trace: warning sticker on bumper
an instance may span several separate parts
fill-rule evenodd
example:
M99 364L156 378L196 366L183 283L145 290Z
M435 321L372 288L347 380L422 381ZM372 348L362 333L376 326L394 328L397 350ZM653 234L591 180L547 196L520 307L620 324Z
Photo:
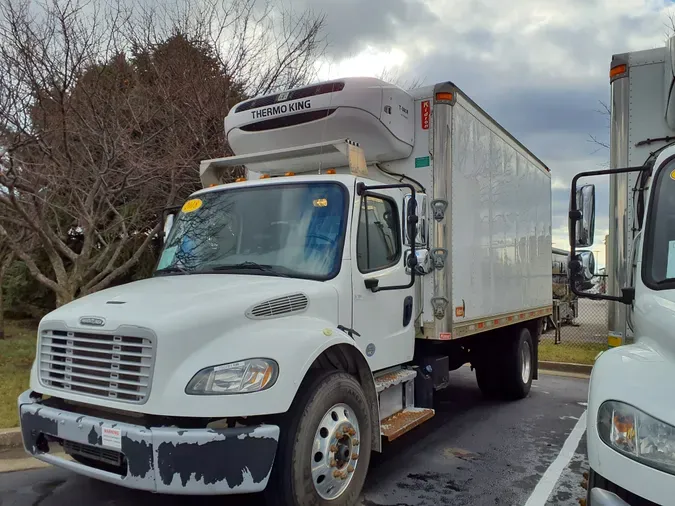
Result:
M105 446L116 449L121 449L121 429L114 428L108 427L103 427L102 438L102 444Z

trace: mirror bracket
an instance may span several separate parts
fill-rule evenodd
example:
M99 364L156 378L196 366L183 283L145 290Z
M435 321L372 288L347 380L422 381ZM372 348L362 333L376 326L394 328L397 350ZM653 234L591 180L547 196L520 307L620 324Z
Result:
M375 292L379 291L378 284L379 286L379 280L376 278L368 278L364 280L365 287L373 292Z

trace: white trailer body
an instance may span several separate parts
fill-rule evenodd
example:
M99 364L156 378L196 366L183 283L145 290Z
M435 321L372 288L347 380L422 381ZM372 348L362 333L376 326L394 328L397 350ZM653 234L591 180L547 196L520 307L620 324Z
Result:
M341 79L257 98L236 105L224 122L233 156L201 162L202 186L166 223L166 244L153 277L85 297L51 313L40 323L37 358L31 374L31 389L18 399L25 447L34 457L113 483L151 491L190 494L227 494L266 491L272 504L354 504L364 483L372 450L380 452L382 439L394 440L433 416L433 392L449 385L450 371L471 362L483 393L516 399L526 396L537 374L538 342L544 317L551 314L551 199L549 169L450 82L409 92L375 79ZM62 461L50 450L62 444L76 461ZM230 168L245 167L246 177L227 183Z
M607 295L578 292L579 296L608 301L608 341L610 349L597 358L592 371L589 392L587 426L587 443L590 469L587 506L624 506L673 503L675 484L675 413L673 407L671 386L675 373L675 332L672 325L675 311L675 204L672 199L675 189L675 39L671 38L664 47L614 55L610 67L611 99L610 170L577 174L576 178L609 176L609 234L607 242ZM571 247L588 247L588 241L576 242L577 231L592 243L593 185L573 182L570 207ZM583 257L577 267L586 263Z
M418 180L428 189L431 251L438 251L437 259L447 267L434 271L433 277L422 277L424 307L421 324L424 337L428 339L456 339L526 319L540 318L551 313L551 180L548 168L459 89L450 85L415 90L416 142L410 158L383 164L389 171L405 174ZM454 98L446 102L435 101L433 120L426 129L425 111L429 109L434 93L447 93Z

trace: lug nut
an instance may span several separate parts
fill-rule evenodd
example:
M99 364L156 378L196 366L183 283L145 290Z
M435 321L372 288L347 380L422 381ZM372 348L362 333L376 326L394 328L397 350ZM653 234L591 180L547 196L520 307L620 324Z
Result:
M353 440L352 441L352 445L356 447L357 446L359 445L359 440L355 439Z
M335 459L331 459L330 462L330 467L336 467L337 464Z
M356 433L355 429L353 428L349 428L348 433L350 436L354 436Z
M333 473L334 478L341 478L342 474L339 470L335 470Z
M352 473L354 471L354 467L351 465L349 465L347 470L348 470L349 473Z
M354 460L357 460L359 456L359 454L355 452L356 453L353 453L351 457L353 461Z
M335 453L339 450L338 449L336 445L331 445L329 449L331 451L329 452Z

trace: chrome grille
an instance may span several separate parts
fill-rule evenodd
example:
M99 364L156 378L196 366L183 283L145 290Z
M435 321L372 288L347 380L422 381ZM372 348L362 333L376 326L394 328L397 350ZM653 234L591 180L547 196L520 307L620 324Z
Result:
M268 300L261 303L257 304L246 311L246 317L253 319L259 319L272 318L283 315L287 315L290 313L297 313L305 310L308 306L308 299L303 293L297 293Z
M60 330L43 330L40 337L39 368L40 382L46 386L85 395L126 402L139 403L145 402L150 390L154 352L154 340L147 337L133 337L126 335L110 335L85 332L76 332Z

